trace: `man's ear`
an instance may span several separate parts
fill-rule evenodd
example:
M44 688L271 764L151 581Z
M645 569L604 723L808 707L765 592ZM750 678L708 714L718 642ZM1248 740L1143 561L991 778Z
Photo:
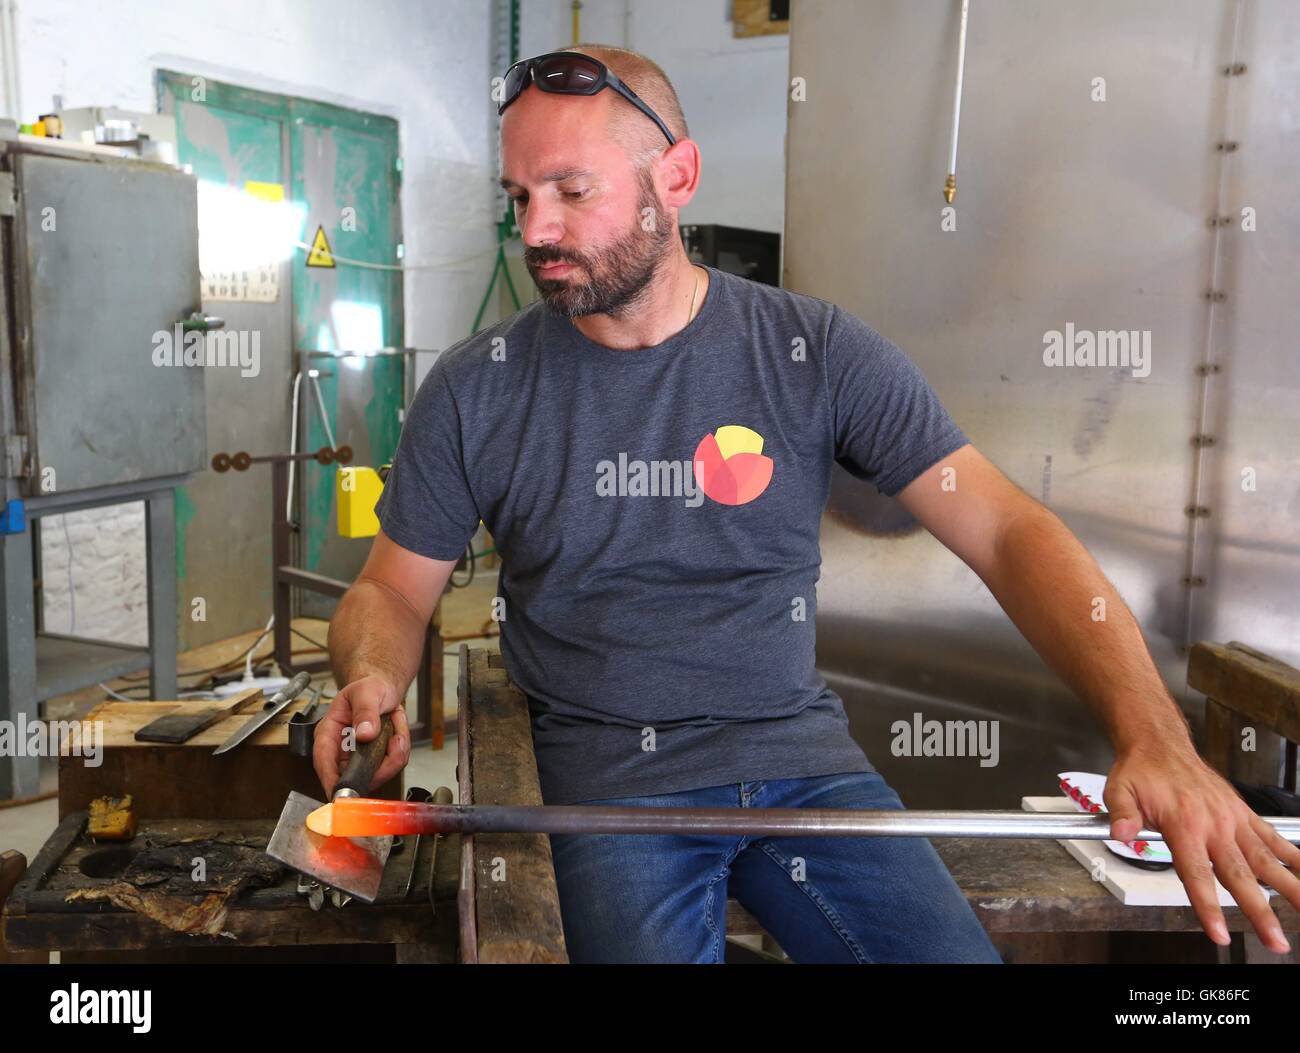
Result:
M701 155L697 144L692 139L681 139L664 151L656 163L662 183L661 196L666 208L679 210L689 203L695 194L698 187L701 173Z

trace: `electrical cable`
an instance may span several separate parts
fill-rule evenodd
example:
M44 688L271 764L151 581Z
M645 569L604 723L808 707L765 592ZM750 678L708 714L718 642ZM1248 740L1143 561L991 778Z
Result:
M466 555L467 559L469 576L465 581L459 583L455 580L454 569L450 579L450 583L453 588L464 588L469 586L474 580L476 569L476 558L471 545L466 546Z
M314 645L319 650L328 653L328 646L308 636L296 628L291 627L291 633Z
M253 665L252 647L247 653L247 659L245 665L245 680L251 680L253 677L252 669ZM261 635L258 639L259 641L272 631L275 621L275 615L273 613Z
M450 270L461 264L471 262L497 253L498 249L494 247L451 260L445 263L433 264L388 264L362 260L341 256L335 253L330 253L331 258L335 263L365 269L397 272ZM309 253L314 250L311 244L297 240L294 246Z
M224 663L216 666L203 669L178 672L178 677L184 677L199 676L223 672L243 661L261 642L270 632L269 626L249 646L245 651ZM149 673L143 673L122 676L117 679L125 680L143 680L148 678Z

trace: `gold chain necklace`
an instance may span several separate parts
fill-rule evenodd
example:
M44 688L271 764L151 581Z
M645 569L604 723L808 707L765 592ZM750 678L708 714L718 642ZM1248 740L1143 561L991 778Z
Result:
M696 298L698 291L700 276L698 269L693 266L693 269L696 269L696 278L691 301L687 325L695 318L695 308Z

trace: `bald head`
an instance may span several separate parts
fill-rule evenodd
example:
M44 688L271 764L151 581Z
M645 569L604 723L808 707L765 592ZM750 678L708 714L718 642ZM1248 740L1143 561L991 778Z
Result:
M580 44L563 50L585 54L605 64L623 83L634 91L664 122L677 140L685 139L690 135L676 91L663 70L649 58L637 52L612 46L593 44ZM630 155L637 157L667 147L667 141L652 121L622 97L615 97L608 109L609 133Z
M572 317L595 314L615 317L643 301L658 276L689 265L677 231L677 214L693 198L700 175L700 151L690 138L676 93L660 68L642 55L619 48L583 44L571 49L602 63L669 127L677 141L670 147L658 124L614 89L589 95L571 95L525 86L501 117L501 184L512 203L529 271L549 306Z

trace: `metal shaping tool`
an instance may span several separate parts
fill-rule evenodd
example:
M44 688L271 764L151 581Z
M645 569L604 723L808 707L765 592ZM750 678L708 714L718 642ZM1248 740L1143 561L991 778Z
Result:
M431 910L436 913L435 880L438 847L442 835L436 833L431 839L428 884L427 894ZM453 800L452 790L444 786L438 788L433 797L433 803L441 805L450 805Z
M299 874L297 888L298 893L307 897L310 908L314 911L319 911L323 905L325 893L324 887L318 882L303 874Z
M411 851L406 880L403 887L402 898L408 897L413 884L417 863L421 834L417 833L411 837ZM409 787L404 799L409 802L427 803L433 800L433 794L421 787ZM408 837L403 837L395 840L393 848L393 855L404 851L407 845Z
M306 828L306 816L324 803L295 791L290 793L266 851L269 856L330 888L332 902L341 907L352 895L370 904L376 900L393 840L391 836L355 838L321 837ZM348 761L331 799L360 796L368 791L385 754L394 729L391 716L385 715L378 735L368 743L359 744Z
M320 705L321 688L316 688L310 701L304 708L291 716L288 725L289 747L291 753L303 757L312 757L314 738L316 727L323 715L317 715Z
M300 672L290 682L270 697L264 704L261 711L247 721L220 746L213 751L213 755L219 755L233 749L260 730L302 693L310 682L310 673Z

